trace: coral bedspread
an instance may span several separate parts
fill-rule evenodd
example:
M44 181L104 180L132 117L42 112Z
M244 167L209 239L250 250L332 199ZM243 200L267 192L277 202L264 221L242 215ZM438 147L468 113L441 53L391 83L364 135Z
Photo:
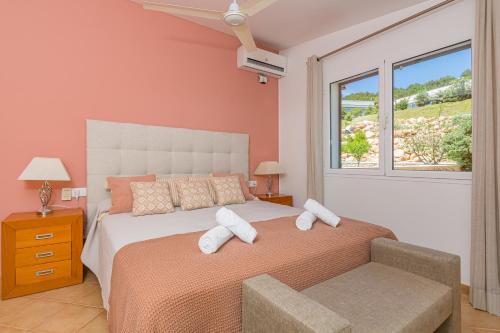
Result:
M202 232L177 235L130 244L120 250L114 258L110 299L109 324L112 332L241 332L241 298L242 282L246 279L263 273L267 273L297 290L301 290L350 270L369 261L370 257L370 240L379 237L396 238L389 229L367 223L342 218L340 227L334 228L317 221L311 231L300 231L295 226L295 217L284 217L252 224L258 231L258 237L253 245L245 244L235 237L227 243L215 254L203 255L197 247L198 240Z

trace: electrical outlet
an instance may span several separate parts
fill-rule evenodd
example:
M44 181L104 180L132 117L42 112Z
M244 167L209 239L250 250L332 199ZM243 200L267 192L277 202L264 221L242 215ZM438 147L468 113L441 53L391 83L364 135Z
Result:
M247 183L249 188L256 188L257 186L257 181L255 180L249 180Z
M79 197L86 197L87 193L87 189L85 188L72 188L72 197L76 198Z
M72 189L70 188L62 188L61 193L61 200L64 201L70 201L72 198Z

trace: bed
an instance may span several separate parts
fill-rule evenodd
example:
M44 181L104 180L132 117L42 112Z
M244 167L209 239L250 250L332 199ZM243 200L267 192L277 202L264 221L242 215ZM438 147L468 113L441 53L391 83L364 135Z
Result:
M214 255L202 255L197 246L197 240L204 231L214 226L217 207L188 211L177 210L173 213L135 217L128 213L107 215L106 210L109 206L109 195L104 186L106 177L114 175L165 174L207 174L218 171L248 174L248 135L96 121L87 121L87 161L88 211L87 238L81 259L96 275L102 287L103 306L108 310L109 325L112 332L236 332L241 330L241 284L244 279L263 273L268 273L299 290L306 288L352 269L369 261L369 245L372 239L379 237L395 238L390 230L363 222L342 219L341 227L334 229L318 222L310 232L300 232L293 223L301 209L264 202L258 200L229 206L236 213L254 225L259 234L253 246L233 238Z

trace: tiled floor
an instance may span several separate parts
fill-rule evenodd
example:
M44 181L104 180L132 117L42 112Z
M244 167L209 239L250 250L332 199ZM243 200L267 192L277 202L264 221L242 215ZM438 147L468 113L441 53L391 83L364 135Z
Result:
M23 332L44 333L75 332L96 333L107 332L106 312L102 307L99 285L94 275L88 273L83 284L32 295L0 302L0 333L16 333ZM500 317L496 317L484 312L472 309L467 300L467 295L462 295L462 313L463 333L500 333Z
M38 333L47 332L90 332L94 333L107 332L106 312L102 307L99 283L93 274L87 274L83 284L49 291L4 301L0 301L0 333L34 332Z

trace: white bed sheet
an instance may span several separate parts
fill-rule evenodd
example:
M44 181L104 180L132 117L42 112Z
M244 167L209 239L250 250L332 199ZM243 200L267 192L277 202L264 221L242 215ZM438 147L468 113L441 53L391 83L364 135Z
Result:
M105 216L99 219L100 214L106 211L109 201L99 205L96 217L90 226L87 238L81 256L82 262L97 276L102 289L103 307L108 310L108 298L110 293L113 258L120 249L129 244L146 240L179 234L208 230L216 225L215 214L220 207L216 207L189 211L178 210L173 213L135 217L128 213ZM298 215L303 211L302 209L256 200L240 204L226 206L251 223L273 219L281 217Z

